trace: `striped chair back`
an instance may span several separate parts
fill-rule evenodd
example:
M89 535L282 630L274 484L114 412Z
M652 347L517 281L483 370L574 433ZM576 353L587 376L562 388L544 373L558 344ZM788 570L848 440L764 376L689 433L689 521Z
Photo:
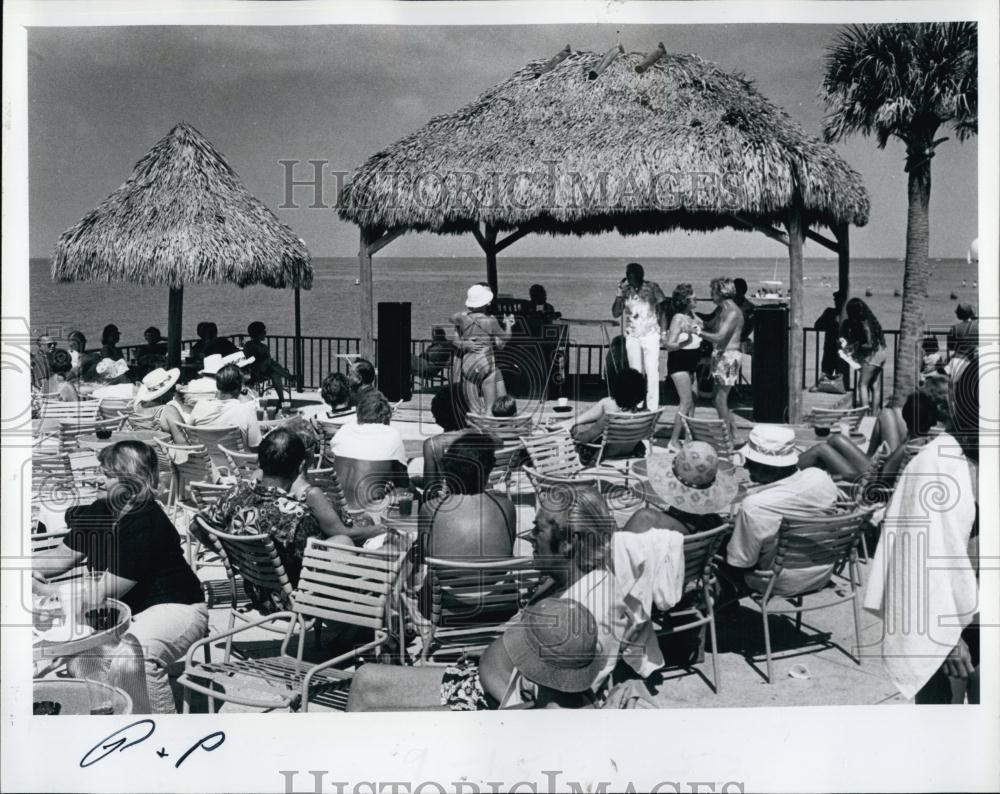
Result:
M519 444L523 436L529 436L533 429L533 420L531 415L524 415L509 417L497 417L472 413L467 413L467 421L474 428L485 434L494 436L505 446L513 444Z
M406 556L406 551L388 554L381 550L368 550L311 537L307 542L299 583L292 595L293 607L305 618L312 618L374 629L377 632L389 632L390 608L395 602L400 571Z
M836 429L842 422L846 422L851 434L858 434L861 421L868 414L869 409L865 407L854 408L830 409L814 408L812 414L812 423L814 427Z
M221 445L231 450L246 451L246 444L241 430L235 426L197 426L181 423L176 423L192 445L202 445L216 468L222 471L228 471L229 462L225 454L220 448Z
M720 458L732 462L736 453L734 441L727 421L720 419L702 419L680 414L678 415L683 424L687 438L691 440L704 442L713 447Z

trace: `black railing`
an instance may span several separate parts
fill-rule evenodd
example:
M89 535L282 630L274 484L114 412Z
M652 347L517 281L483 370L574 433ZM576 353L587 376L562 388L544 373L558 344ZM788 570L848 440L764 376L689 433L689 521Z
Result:
M295 337L290 335L269 335L266 340L270 351L276 361L300 376L301 388L318 389L328 372L339 371L346 373L348 366L345 356L357 355L360 351L360 337L302 336L301 367L295 365ZM605 374L607 345L570 342L567 346L566 366L568 379L602 380ZM801 339L804 355L801 388L806 389L818 382L822 374L821 367L823 352L824 332L811 328L804 328ZM883 330L892 353L885 367L885 391L889 392L889 385L898 363L900 331L896 330ZM948 328L939 327L928 330L925 336L935 338L943 351L946 347ZM417 339L411 341L411 353L418 356L433 342L429 339ZM131 345L120 348L126 359L131 363L141 345ZM247 338L245 334L234 334L227 336L241 348ZM191 339L182 341L182 353L186 353L198 339ZM916 364L918 371L923 357L917 355ZM749 378L749 367L745 367L745 375Z

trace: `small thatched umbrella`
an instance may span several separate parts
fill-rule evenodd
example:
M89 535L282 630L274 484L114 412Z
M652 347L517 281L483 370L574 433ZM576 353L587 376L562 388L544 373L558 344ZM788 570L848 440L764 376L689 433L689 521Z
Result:
M300 335L298 288L310 289L312 282L310 256L303 241L245 188L238 176L206 138L189 124L179 123L138 162L127 181L73 227L61 235L52 257L53 281L98 281L169 287L168 359L175 367L180 361L182 305L184 284L231 283L243 287L256 284L277 288L296 287L296 336Z
M728 73L696 56L667 53L662 44L647 55L613 48L606 53L565 50L546 61L534 61L456 112L433 118L422 128L369 158L347 181L340 197L340 216L361 226L362 344L371 342L371 255L406 230L446 234L473 232L486 254L488 281L497 291L496 254L529 232L584 235L617 231L625 235L681 229L705 232L722 228L760 231L788 246L791 266L793 350L801 338L802 240L807 237L839 253L841 288L848 289L848 224L865 225L870 203L860 176L826 144L809 134L740 75ZM802 361L800 349L792 358L791 415L797 417ZM829 226L836 240L830 240L809 226Z

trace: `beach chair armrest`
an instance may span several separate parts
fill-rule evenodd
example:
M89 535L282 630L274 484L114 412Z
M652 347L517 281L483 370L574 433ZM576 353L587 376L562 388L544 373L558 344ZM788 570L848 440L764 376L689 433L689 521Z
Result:
M291 611L279 611L254 620L246 621L243 625L218 633L212 634L193 643L186 654L185 666L190 667L198 650L207 644L234 636L239 633L274 622L280 619L286 619L293 622L299 619L299 615Z

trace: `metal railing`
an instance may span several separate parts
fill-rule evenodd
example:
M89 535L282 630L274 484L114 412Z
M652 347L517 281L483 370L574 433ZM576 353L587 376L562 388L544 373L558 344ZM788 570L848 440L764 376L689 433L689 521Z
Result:
M295 337L291 335L269 335L267 342L272 357L279 363L300 376L300 388L318 389L327 374L334 371L347 372L348 362L343 356L358 355L360 351L360 337L318 336L302 336L301 367L295 367ZM603 380L605 374L607 345L595 343L579 343L570 341L567 345L567 355L565 361L567 379ZM805 354L801 388L806 389L818 382L822 374L824 332L813 328L804 328L802 332L801 343ZM898 364L900 331L883 330L892 353L885 367L885 391ZM930 328L924 336L935 338L943 351L946 347L948 328ZM411 353L417 357L433 343L431 339L416 339L411 341ZM120 347L125 359L132 363L141 344ZM240 348L247 339L246 334L233 334L226 336ZM186 353L198 339L182 340L182 353ZM918 355L916 361L919 369L922 357Z

